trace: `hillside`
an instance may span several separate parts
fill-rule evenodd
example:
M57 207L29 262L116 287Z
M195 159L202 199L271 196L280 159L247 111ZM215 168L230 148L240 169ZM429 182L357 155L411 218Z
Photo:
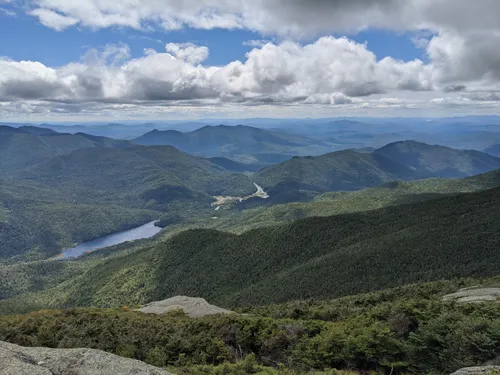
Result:
M6 260L11 261L27 259L39 259L58 254L59 250L71 246L75 243L86 241L109 233L134 227L155 219L159 218L161 214L153 211L135 209L108 204L103 205L85 204L76 204L62 194L33 182L0 179L0 261Z
M403 204L420 202L441 197L447 195L470 192L475 192L493 188L500 187L500 170L462 179L441 179L437 178L411 181L394 181L386 183L374 188L370 188L354 191L330 192L318 195L312 201L304 202L296 202L266 206L256 204L255 208L242 210L237 212L230 210L221 210L216 213L218 220L199 219L191 224L184 224L184 227L197 228L209 228L239 233L256 228L283 223L314 216L328 216L372 210Z
M76 150L99 147L117 147L121 148L133 145L127 141L119 141L108 138L91 136L84 134L78 134L74 135L65 133L57 133L49 129L45 129L33 127L27 127L15 128L4 126L0 128L0 174L8 176L17 176L22 170L59 155L66 155Z
M441 198L434 200L354 214L305 219L281 226L256 229L239 235L204 229L185 231L163 242L97 262L82 273L56 287L26 298L45 307L98 306L121 306L163 299L175 295L195 295L221 306L229 307L262 304L307 298L328 298L391 287L415 282L437 280L444 278L495 275L500 255L496 250L500 244L496 229L500 205L500 189ZM22 297L17 297L18 303L22 304Z
M191 156L168 146L160 146L150 147L136 146L127 149L108 148L82 149L67 155L55 157L25 171L22 177L62 191L67 196L81 203L123 202L133 206L160 207L174 201L190 200L194 202L210 203L215 195L243 195L252 193L255 189L250 179L242 174L230 173L208 161Z
M240 125L236 126L221 126L206 126L191 132L185 133L173 130L154 130L134 140L137 144L149 146L154 145L170 145L190 154L205 156L222 156L236 158L241 162L258 163L265 165L273 164L272 155L289 158L295 155L316 155L331 150L330 145L322 141L310 139L306 137Z
M406 165L414 169L421 177L433 177L456 178L465 177L487 172L496 169L500 168L500 159L478 151L470 150L459 150L437 145L430 145L423 143L412 141L403 141L389 144L373 152L375 154L382 155L390 159Z
M496 157L500 157L500 144L495 144L497 145L493 145L485 149L484 152Z
M279 202L277 195L284 195L283 202L289 199L286 193L303 193L306 198L308 194L313 194L321 192L355 190L378 185L390 181L399 179L410 180L419 177L415 172L406 166L379 155L375 154L357 152L353 150L343 150L315 157L295 157L286 162L263 169L256 174L254 179L267 190L273 199Z
M208 216L192 218L177 225L183 219L174 214L174 217L162 216L169 226L163 230L163 241L172 236L188 229L214 229L239 234L252 229L292 222L299 219L317 216L329 216L362 212L402 204L420 202L453 194L479 191L500 186L500 170L460 180L448 179L432 179L409 182L391 182L378 187L349 192L324 193L311 202L291 203L240 211L222 209L215 213L211 210ZM102 250L75 262L38 262L7 267L0 270L0 280L9 280L8 284L0 282L0 298L7 298L31 291L52 287L84 272L95 264L95 259L109 256L120 256L120 246L112 249ZM146 241L134 249L139 250L146 245ZM217 216L217 220L212 219L213 214ZM71 265L68 271L64 265Z
M55 254L64 247L119 230L127 229L155 219L160 219L166 213L182 218L201 215L213 210L210 205L216 195L248 195L255 191L254 185L246 175L229 172L209 161L193 157L168 146L114 148L101 146L80 149L65 155L54 156L16 173L17 180L0 180L0 215L1 223L0 260L29 259L38 259Z
M242 173L245 172L255 172L265 165L253 164L241 163L227 158L221 157L210 157L206 159L212 163L217 165L229 171Z
M395 180L411 180L435 177L448 178L459 178L484 173L500 168L500 159L477 151L469 151L457 150L441 146L432 146L412 141L406 141L390 144L372 152L360 152L353 150L345 150L314 157L295 157L286 162L263 169L256 174L254 179L266 189L272 197L268 203L284 203L296 200L308 200L316 194L331 191L344 191L355 190L379 185L383 183Z

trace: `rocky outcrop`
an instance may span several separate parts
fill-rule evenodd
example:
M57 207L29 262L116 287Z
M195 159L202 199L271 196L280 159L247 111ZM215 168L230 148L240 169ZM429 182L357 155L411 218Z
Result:
M27 348L3 342L0 342L0 375L112 375L173 375L164 370L151 366L139 361L121 357L112 354L97 350L89 349L60 349L38 348Z
M177 296L161 301L152 302L137 311L145 313L157 314L161 315L176 310L183 310L188 315L193 318L217 314L229 314L234 312L210 304L204 299L181 296Z
M462 289L455 293L443 296L443 300L455 301L459 303L475 303L491 301L498 301L500 298L500 288L479 288L476 287L472 288L468 288Z
M483 366L481 367L473 367L463 368L457 371L450 375L487 375L491 374L496 371L500 371L500 366Z

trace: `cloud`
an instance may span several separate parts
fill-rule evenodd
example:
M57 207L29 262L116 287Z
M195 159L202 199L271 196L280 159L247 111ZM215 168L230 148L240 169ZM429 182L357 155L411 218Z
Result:
M497 47L500 41L500 2L496 0L404 0L241 0L141 0L84 0L76 1L54 0L29 0L31 7L30 14L36 17L46 26L59 31L72 26L88 27L95 29L118 26L139 29L152 28L168 30L175 30L187 27L202 29L224 28L253 30L265 35L289 38L309 38L335 32L354 32L369 28L380 28L392 30L414 32L413 42L420 48L426 50L434 70L433 83L445 86L469 86L469 82L478 82L480 87L472 85L471 89L485 88L491 82L494 90L500 77L500 51ZM172 45L169 53L183 60L181 54L190 46ZM378 88L368 83L364 88L353 87L353 95L363 91L368 94ZM186 52L197 63L203 62L208 50L198 50L199 56ZM248 40L245 44L258 48L264 47L268 40ZM414 85L419 86L420 82L407 81L408 88ZM13 4L17 4L23 9L21 0L14 0Z
M483 102L495 102L500 101L500 92L476 92L478 93L473 93L469 95L469 98L474 101Z
M132 59L126 46L109 46L103 51L91 51L81 60L55 69L36 62L18 62L0 59L0 100L13 102L23 100L47 103L85 103L127 105L191 106L245 104L249 106L308 105L341 106L345 108L420 105L424 102L433 106L472 105L483 102L494 103L500 89L500 3L496 0L467 1L463 0L144 0L84 0L73 2L62 0L28 0L30 7L24 7L25 1L13 0L9 7L20 5L19 10L31 9L30 13L46 26L60 31L70 27L89 28L127 27L139 30L152 29L174 30L189 27L201 29L246 29L258 32L263 38L243 43L253 48L242 61L233 61L221 66L207 66L208 48L188 43L168 43L163 51L147 49L142 57ZM369 28L380 28L398 31L409 31L413 42L427 54L426 60L401 61L388 57L378 60L368 46L348 39L321 35L348 31L354 32ZM427 96L422 102L383 100L405 97L407 93L414 97ZM315 40L304 45L301 40Z
M500 6L496 0L484 0L473 2L465 0L272 0L144 0L139 2L135 0L82 0L75 2L60 0L30 0L35 15L49 27L69 27L77 22L83 26L94 28L103 28L115 26L124 26L139 29L145 25L153 24L168 31L188 27L204 29L221 28L231 29L242 28L269 34L304 36L311 36L340 31L355 31L371 27L406 30L416 30L429 29L437 31L446 29L452 31L486 29L499 29L500 22L497 16ZM57 18L61 22L47 22L50 17Z
M416 0L410 0L403 2L396 0L225 0L146 0L139 2L132 0L82 0L74 3L62 0L31 0L33 10L32 15L39 17L41 22L58 30L78 23L91 28L103 28L115 26L123 26L139 29L146 24L155 24L166 30L174 30L186 27L205 29L220 28L232 29L243 28L268 33L295 35L315 35L333 30L352 30L361 29L369 25L382 26L393 24L401 13L407 13L407 17L411 16ZM406 25L405 20L401 20L399 26Z
M12 10L1 7L0 8L0 15L3 14L6 16L11 17L16 17L17 15L17 13ZM1 1L0 3L1 5Z
M50 9L38 8L30 12L30 15L37 17L42 24L57 31L61 31L71 26L76 25L79 21L78 19L70 16L60 14Z
M272 43L273 41L274 40L264 39L260 39L258 40L249 40L245 41L242 43L244 46L255 47L259 48L263 46L268 43Z
M288 40L279 44L268 43L247 53L245 62L234 61L224 66L203 66L199 64L207 59L209 52L207 47L190 44L167 44L163 53L148 49L143 57L132 59L127 45L109 45L102 51L90 50L81 61L57 68L51 68L36 62L17 62L4 59L0 61L0 100L39 100L69 102L89 101L102 102L169 101L210 100L220 102L255 103L320 103L341 104L352 103L352 98L399 90L431 90L430 69L420 61L403 62L388 58L377 62L376 56L363 45L344 38L324 37L311 44L303 45Z
M207 47L203 46L198 46L191 43L168 43L165 48L167 52L168 52L177 58L191 64L199 64L207 59L209 55L209 51Z

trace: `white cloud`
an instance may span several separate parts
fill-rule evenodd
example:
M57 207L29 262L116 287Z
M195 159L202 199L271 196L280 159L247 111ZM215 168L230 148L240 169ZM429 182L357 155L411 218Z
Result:
M165 48L167 52L179 59L192 64L198 64L206 60L209 55L209 51L207 47L203 46L198 46L191 43L168 43Z
M48 27L59 30L74 26L96 29L118 26L138 29L180 29L184 27L242 29L256 30L266 39L246 41L245 45L253 47L244 61L234 61L222 66L207 66L208 48L188 43L167 43L164 51L146 50L143 57L131 59L127 46L108 47L103 53L89 52L83 61L53 69L35 62L18 62L0 59L0 100L14 102L25 100L47 103L73 103L64 109L77 111L79 102L112 105L190 105L200 107L207 105L230 105L234 103L265 106L272 105L320 105L345 108L474 105L497 102L500 82L500 2L496 0L336 0L129 0L30 0L30 13ZM417 60L405 62L388 57L379 61L367 46L344 38L322 37L305 46L293 40L335 32L363 30L372 27L413 32L413 42L428 53L428 62ZM406 96L419 97L424 92L425 99L414 101ZM26 2L15 0L10 6ZM273 37L284 42L275 43Z
M145 24L155 24L168 30L181 28L186 26L205 29L218 28L244 28L272 34L303 36L307 35L311 36L334 31L353 31L371 27L378 27L405 30L418 30L423 29L460 31L461 30L496 29L500 28L500 21L497 15L500 8L499 2L495 0L481 0L473 2L466 0L274 0L141 0L83 0L77 1L55 0L30 0L36 16L39 10L49 11L79 22L82 25L94 28L102 28L114 26L123 26L138 28ZM71 26L68 20L66 27Z
M148 50L142 58L131 59L127 45L109 46L100 53L94 50L87 53L83 62L73 63L54 69L35 62L16 62L8 60L0 60L0 99L7 100L35 99L57 101L113 101L117 102L138 101L173 101L214 100L221 102L260 103L289 103L293 102L343 104L352 102L352 98L397 90L431 90L430 69L420 61L404 62L388 59L377 62L375 55L364 46L344 38L325 37L305 46L289 41L278 44L269 43L248 53L246 62L235 61L221 67L198 65L208 57L208 48L191 44L166 44L166 53Z
M30 15L37 17L42 24L57 31L61 31L65 29L78 23L78 19L73 17L60 14L50 9L38 8L30 12Z

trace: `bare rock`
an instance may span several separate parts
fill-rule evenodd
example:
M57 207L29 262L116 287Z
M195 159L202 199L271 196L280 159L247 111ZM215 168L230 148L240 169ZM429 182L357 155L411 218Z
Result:
M60 349L38 348L28 348L19 346L4 342L0 342L0 375L116 375L172 375L171 373L136 360L121 357L98 350L90 349Z
M443 296L443 300L448 301L455 301L459 303L477 303L491 301L498 301L500 298L500 288L465 288L467 289L462 289L455 293Z
M463 368L457 371L450 375L488 375L492 373L494 371L500 371L500 366L482 366L480 367L471 367Z
M139 309L140 312L161 315L176 310L183 310L188 315L193 318L217 314L230 314L234 312L209 304L205 299L182 296L177 296L165 300L152 302Z

